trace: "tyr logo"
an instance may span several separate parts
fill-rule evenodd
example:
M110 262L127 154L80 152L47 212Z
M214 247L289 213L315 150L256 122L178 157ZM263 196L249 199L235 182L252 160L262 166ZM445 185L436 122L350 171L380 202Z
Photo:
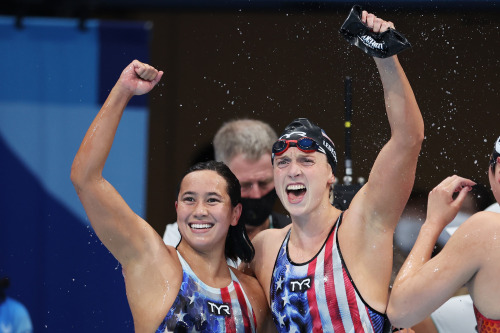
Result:
M231 315L230 310L230 306L227 304L218 304L208 301L207 302L208 306L209 304L209 309L210 313L221 316L219 315L229 316Z
M291 291L293 292L297 291L301 292L307 290L311 288L311 279L312 278L308 277L300 280L292 280L290 283Z

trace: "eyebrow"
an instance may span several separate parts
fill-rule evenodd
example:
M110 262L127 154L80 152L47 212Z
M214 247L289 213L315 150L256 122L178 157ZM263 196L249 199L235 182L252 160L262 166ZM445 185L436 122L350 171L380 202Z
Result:
M245 181L241 181L240 184L241 186L246 185L251 185L255 183L268 183L273 181L275 179L272 177L268 177L264 179L255 180Z
M305 159L303 158L311 159L315 159L315 157L316 156L312 155L312 153L304 153L303 155L299 155L295 158L300 159Z
M195 196L200 194L199 193L192 191L189 191L182 193L182 196L189 195ZM212 196L223 197L217 192L210 192L206 193L206 196Z

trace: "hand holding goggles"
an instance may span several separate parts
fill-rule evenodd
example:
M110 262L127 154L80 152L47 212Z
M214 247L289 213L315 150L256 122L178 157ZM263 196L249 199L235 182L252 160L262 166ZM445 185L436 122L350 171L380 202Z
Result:
M303 137L297 140L286 140L282 139L277 141L273 144L272 151L274 155L278 156L284 153L290 147L296 147L300 150L306 153L310 153L318 151L319 145L312 139L307 137Z

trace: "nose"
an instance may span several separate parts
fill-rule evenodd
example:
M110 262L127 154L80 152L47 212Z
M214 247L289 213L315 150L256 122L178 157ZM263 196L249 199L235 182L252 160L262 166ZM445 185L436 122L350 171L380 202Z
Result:
M294 178L300 175L302 171L300 167L296 161L295 160L291 160L290 163L288 170L288 176L291 176L289 177Z
M198 202L195 207L194 210L193 214L195 218L203 217L208 215L208 213L205 205L204 202Z
M246 198L257 199L261 197L262 197L262 191L260 187L257 183L253 183L251 187L245 194L245 196Z

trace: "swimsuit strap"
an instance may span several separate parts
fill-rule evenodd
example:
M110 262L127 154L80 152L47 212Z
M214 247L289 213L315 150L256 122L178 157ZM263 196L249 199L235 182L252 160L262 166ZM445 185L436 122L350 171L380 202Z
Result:
M182 266L184 272L185 272L193 278L201 287L214 293L216 293L220 292L220 288L215 288L210 286L205 283L200 279L198 277L187 262L182 256L178 250L177 249L177 254ZM238 283L238 280L235 275L228 266L227 267L230 272L230 273L232 280L228 286L227 287L230 292L234 289L234 285L233 281L237 281Z

